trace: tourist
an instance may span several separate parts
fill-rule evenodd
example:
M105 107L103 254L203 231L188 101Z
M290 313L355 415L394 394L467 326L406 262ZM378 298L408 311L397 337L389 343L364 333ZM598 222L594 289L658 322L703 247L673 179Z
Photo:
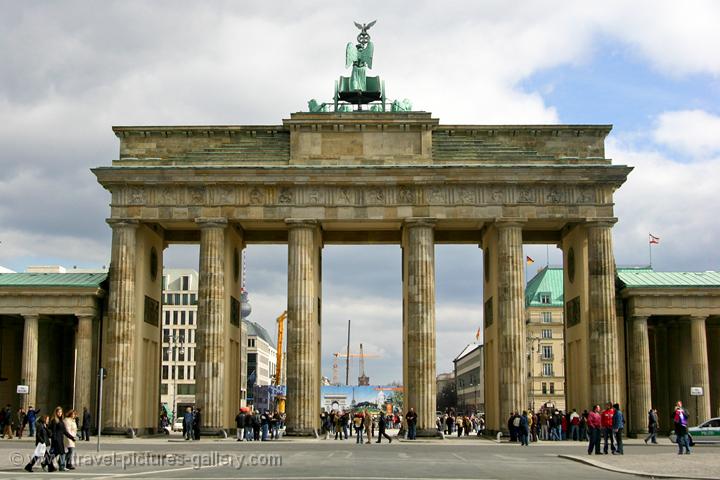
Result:
M261 437L261 441L268 441L269 425L269 413L266 409L260 416L260 422L262 435Z
M378 439L375 443L380 443L383 436L392 444L392 438L386 434L386 422L387 420L384 412L380 411L378 422Z
M602 422L600 412L600 406L596 404L588 414L587 424L589 429L589 434L588 455L592 454L593 452L598 456L600 453L600 443L602 426Z
M523 411L519 418L519 426L518 430L520 442L521 446L529 446L528 440L529 436L529 429L530 423L529 425L528 415L527 411Z
M26 415L25 411L22 407L17 410L16 416L16 435L18 439L21 439L23 434L26 421Z
M589 438L588 433L588 416L589 414L586 408L580 416L579 431L579 441L588 441Z
M65 451L65 460L66 468L73 471L75 468L73 460L73 455L75 447L75 441L77 433L77 416L75 410L71 409L65 413L64 424L67 434L63 439Z
M406 415L406 419L408 428L408 433L407 438L410 440L416 440L417 414L412 407L411 407Z
M193 416L191 407L187 407L185 413L183 417L183 437L187 440L191 440L193 435L192 436L193 422Z
M343 425L344 419L344 415L342 411L338 412L333 412L332 419L333 419L335 436L334 437L335 440L343 440L344 438L343 430L344 424Z
M253 416L251 410L246 410L246 414L244 420L244 435L245 441L254 441L253 428Z
M674 429L678 446L678 454L689 454L691 453L690 449L688 431L687 425L688 415L687 411L683 407L681 401L678 401L675 407L674 416ZM685 452L682 452L684 448Z
M89 441L90 437L89 433L91 428L92 421L92 417L87 407L83 407L82 425L81 432L81 440ZM170 433L170 429L169 420L166 412L163 412L165 421L167 422L165 426L164 424L163 427L168 435Z
M363 414L359 411L355 413L353 419L353 423L355 430L356 440L356 444L363 444L363 428L364 424L363 419L364 421Z
M35 435L35 449L32 457L29 463L24 468L27 472L32 472L33 467L38 459L42 459L41 463L41 467L44 471L47 469L49 454L49 449L51 444L50 433L47 428L48 418L47 416L43 416L37 420L37 429ZM32 410L31 406L28 410Z
M254 441L260 441L260 434L262 425L260 413L258 410L254 410L252 420L253 437Z
M576 411L576 409L572 409L572 411L570 414L570 433L568 439L575 441L580 440L579 430L580 420L580 415Z
M366 436L366 444L370 444L372 439L374 435L373 428L373 417L369 412L367 408L365 408L363 416L363 425Z
M245 433L245 413L243 408L240 408L239 413L235 416L236 428L236 441L240 442L244 439Z
M39 415L40 409L34 409L33 406L29 406L27 411L26 420L28 424L29 428L29 433L30 437L35 436L35 427L37 419L38 413Z
M618 403L615 403L613 406L614 411L613 418L613 433L615 440L616 444L616 448L613 454L617 454L624 455L622 438L624 427L624 416L622 412Z
M277 410L269 415L269 420L271 435L271 439L275 440L279 439L280 431L279 427L280 423L280 415Z
M559 441L562 440L562 431L563 417L562 412L558 410L554 410L551 417L550 421L551 433L551 440Z
M192 425L193 435L195 440L200 440L201 422L201 409L197 407L193 415L193 421Z
M657 433L659 426L659 420L657 411L655 408L651 408L648 412L648 434L644 440L646 445L648 442L650 439L652 444L657 444Z
M66 459L65 438L67 437L74 441L75 437L71 436L66 427L63 416L63 408L59 406L55 408L49 427L51 435L51 458L53 462L55 458L57 458L60 471L65 471L66 463ZM52 461L48 467L49 471L54 471L55 469Z
M159 422L159 426L160 430L165 432L166 435L169 435L171 432L170 422L166 410L165 412L164 408L160 416ZM86 429L85 430L87 424L89 430L89 425L84 422L81 429L81 440L85 439L85 435L87 434Z
M325 437L325 439L328 439L329 435L328 422L329 424L329 416L325 409L326 408L321 408L320 416L321 436Z
M449 409L447 414L446 423L446 428L447 428L446 432L448 435L452 435L454 431L455 418L454 417L454 411L451 409Z
M352 431L351 421L350 416L350 411L344 411L341 417L341 423L345 440L349 440L349 435Z
M2 411L2 418L0 423L2 426L3 437L7 437L9 439L13 439L12 422L12 410L10 404L7 404L5 408Z
M603 453L607 455L608 453L608 443L610 446L610 450L614 453L616 448L614 442L613 423L614 413L615 413L611 403L607 401L606 408L602 413L601 417L603 432L603 436L604 444Z

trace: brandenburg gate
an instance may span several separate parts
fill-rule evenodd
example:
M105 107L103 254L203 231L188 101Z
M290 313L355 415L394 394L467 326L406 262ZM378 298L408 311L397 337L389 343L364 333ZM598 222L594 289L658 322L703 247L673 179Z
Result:
M625 392L616 313L612 240L614 191L621 186L632 168L615 165L605 157L604 140L612 127L604 125L443 125L429 113L418 111L339 111L292 114L278 125L137 127L114 127L121 153L111 166L92 169L101 185L111 192L112 251L107 328L103 333L102 362L107 370L104 410L105 432L153 429L159 404L160 320L163 250L172 243L200 244L197 370L197 404L202 410L205 430L231 429L240 403L240 376L243 335L239 309L242 248L251 243L288 243L287 434L309 435L319 428L322 302L321 257L325 244L398 244L402 250L403 318L403 376L406 406L418 411L418 434L435 433L436 322L435 307L435 243L477 244L484 256L483 286L487 427L498 430L510 411L527 409L523 243L557 244L563 251L568 405L583 407L610 400L623 401Z

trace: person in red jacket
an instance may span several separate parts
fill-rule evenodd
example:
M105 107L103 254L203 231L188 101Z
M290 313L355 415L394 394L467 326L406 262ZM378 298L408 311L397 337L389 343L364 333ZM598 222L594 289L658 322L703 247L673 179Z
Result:
M614 439L613 426L613 419L615 411L609 401L606 405L606 409L602 412L601 416L604 444L603 453L607 455L608 453L608 443L610 443L610 449L613 454L616 450Z
M593 450L596 455L600 455L600 444L602 424L599 405L595 405L592 410L588 415L589 441L588 450L588 454L592 454Z

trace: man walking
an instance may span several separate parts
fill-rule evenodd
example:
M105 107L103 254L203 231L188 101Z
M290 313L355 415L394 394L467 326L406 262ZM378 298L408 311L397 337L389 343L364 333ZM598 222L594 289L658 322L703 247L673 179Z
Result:
M416 434L417 414L412 407L411 407L406 415L406 420L408 427L408 440L416 440Z
M392 438L386 434L386 424L387 420L384 412L381 411L379 415L378 428L378 439L375 443L380 443L383 436L392 444Z
M681 401L678 401L675 408L674 417L674 429L678 446L678 454L691 454L689 443L687 423L688 415L687 411L683 407ZM686 452L682 452L684 448Z
M597 455L600 455L600 443L602 423L601 424L600 405L595 405L592 409L592 411L588 413L588 417L587 421L589 430L589 438L588 453L590 456L593 452Z
M651 408L648 413L648 435L644 440L647 445L649 439L652 442L650 443L657 444L657 431L659 426L657 410L653 408Z
M615 440L616 445L616 449L612 454L617 454L624 455L622 438L624 427L624 416L622 412L618 403L615 403L613 406L614 411L613 418L613 433Z
M91 428L91 422L92 420L91 415L87 408L88 407L83 407L82 423L81 432L81 440L89 441L89 432Z
M38 415L41 409L34 409L33 406L29 406L27 413L26 420L29 426L29 436L34 438L35 434L35 428L37 419L37 415Z
M243 409L244 408L240 408L239 413L235 416L236 428L236 441L240 442L244 439L245 435L245 413Z

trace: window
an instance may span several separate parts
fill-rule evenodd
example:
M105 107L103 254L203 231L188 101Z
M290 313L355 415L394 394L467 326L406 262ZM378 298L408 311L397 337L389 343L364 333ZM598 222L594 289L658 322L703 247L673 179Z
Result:
M552 312L543 312L541 313L542 317L542 322L545 323L551 323L552 321Z
M185 348L180 348L178 354L178 360L182 361L185 360Z
M176 305L180 305L180 294L178 293L176 294L174 294L174 304Z
M174 311L173 312L173 324L176 325L178 324L178 311L176 310Z
M162 280L162 288L164 291L167 287L167 283L168 279L167 275L163 275Z
M188 379L190 380L194 380L194 366L190 365L192 366L188 366Z
M188 305L188 294L183 294L182 297L182 304L184 305Z
M542 332L542 338L545 339L552 339L552 330L550 329L543 329Z
M169 348L163 348L163 361L168 361L169 359Z
M553 376L553 367L552 363L543 363L543 375L546 376Z
M180 344L185 342L185 334L186 330L185 329L181 329L177 331L179 335L178 336Z
M188 325L193 325L194 321L194 311L189 311L188 314Z
M182 276L182 290L186 290L185 291L189 290L189 283L190 277L188 276ZM185 296L185 300L187 297L188 296Z
M541 304L544 304L549 305L551 302L551 294L548 292L542 292L540 293L539 294L539 299Z
M542 348L542 358L545 359L553 359L552 346L547 345L543 345Z
M180 395L195 395L196 391L195 385L194 383L192 384L178 384L177 387L177 394Z
M546 382L542 382L542 394L547 394L547 384Z
M168 393L168 384L166 383L162 383L160 387L160 391L161 395L167 395Z
M185 325L186 316L186 312L184 310L180 312L180 325Z
M550 382L550 394L554 394L555 393L555 389L554 382Z
M165 328L164 330L163 328L163 342L165 343L169 343L170 338L169 340L170 333L169 329Z
M197 305L197 294L190 294L190 304L193 305Z
M185 367L181 365L182 366L178 366L178 368L177 372L178 376L177 379L182 380L184 380L185 376Z
M164 379L168 379L168 367L167 365L163 365L162 368L162 378Z

